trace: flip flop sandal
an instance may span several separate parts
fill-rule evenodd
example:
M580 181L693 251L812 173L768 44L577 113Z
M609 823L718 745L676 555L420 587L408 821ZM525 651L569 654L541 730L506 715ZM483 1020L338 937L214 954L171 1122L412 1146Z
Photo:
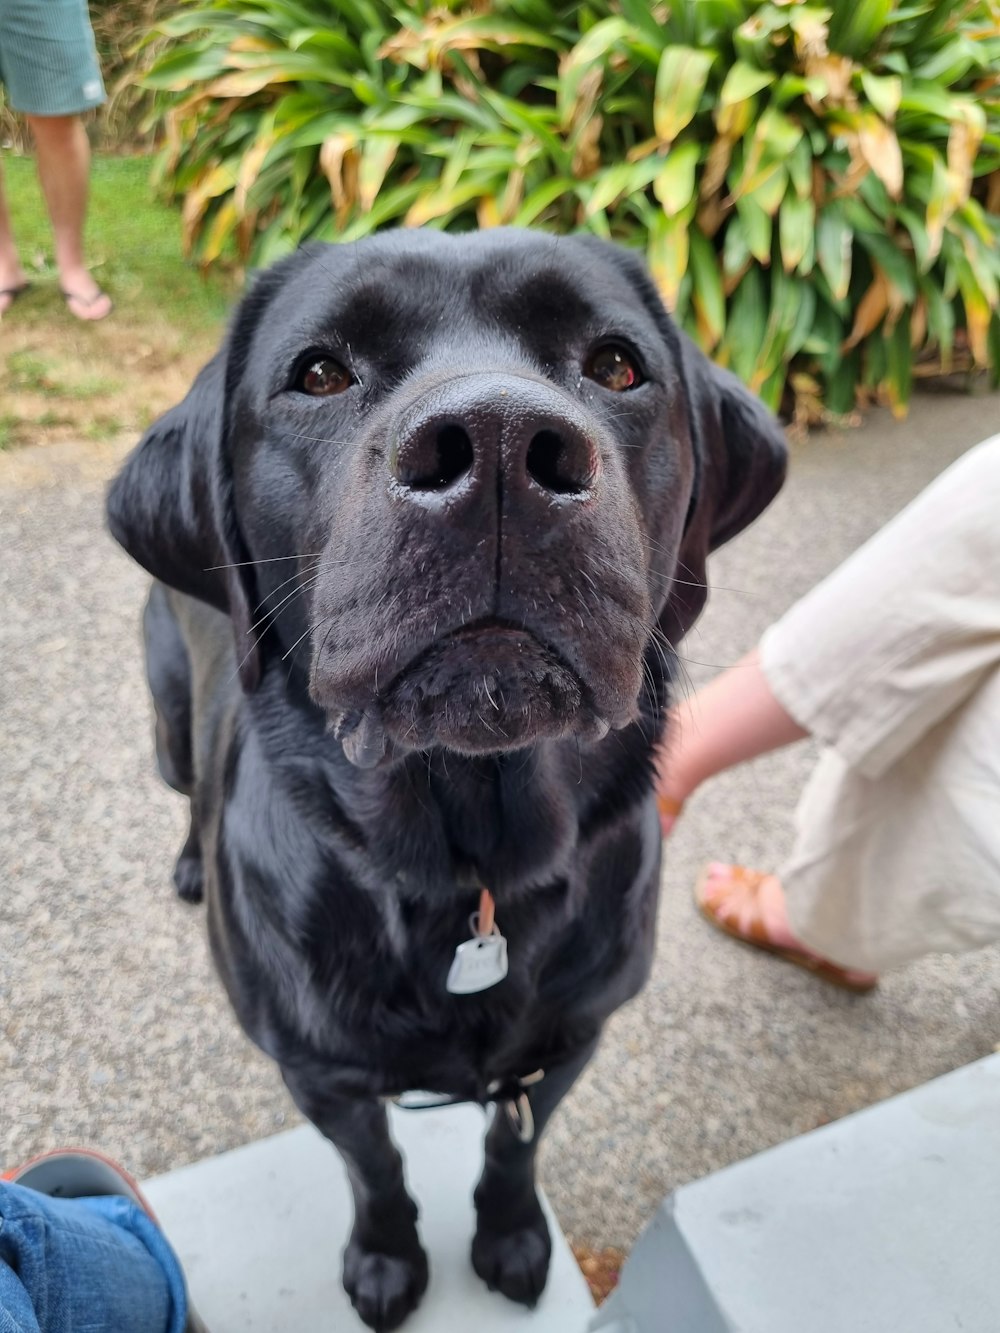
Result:
M763 950L804 969L832 984L855 994L866 994L876 988L877 981L862 981L855 979L858 974L808 952L775 944L768 934L762 918L755 912L744 931L737 923L736 918L727 915L707 901L705 891L709 875L709 867L705 866L699 876L695 889L695 900L699 911L713 926L737 941ZM730 869L732 878L757 887L766 875L739 865L731 865Z
M0 312L0 316L10 310L16 301L30 289L32 285L30 281L27 281L17 286L0 289L0 298L9 297L10 300L4 311Z
M40 1154L21 1166L2 1173L0 1180L23 1186L50 1197L67 1198L110 1196L124 1196L141 1209L159 1228L159 1222L137 1183L116 1161L92 1149L55 1150ZM189 1301L185 1333L207 1333L206 1327L191 1305Z
M83 320L80 322L99 322L110 315L114 308L114 304L103 289L98 288L94 295L89 297L60 288L60 293L69 308L69 301L76 301L86 308L90 308L103 298L109 299L109 307L105 315L94 321Z

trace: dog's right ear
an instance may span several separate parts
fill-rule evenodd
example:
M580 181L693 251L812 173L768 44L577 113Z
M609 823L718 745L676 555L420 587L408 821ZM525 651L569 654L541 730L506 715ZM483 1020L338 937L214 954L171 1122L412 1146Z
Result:
M228 612L229 608L224 579L215 567L229 562L220 516L225 482L221 457L225 357L221 351L199 374L186 397L149 428L110 487L107 499L107 515L112 535L138 563L159 580Z
M229 615L233 623L241 683L248 692L257 687L263 668L261 637L254 634L252 609L257 600L253 567L240 533L233 500L233 483L227 436L227 395L243 373L252 334L282 286L326 247L310 244L256 276L238 306L223 348L201 372L184 400L152 425L128 459L107 493L107 516L112 535L138 563L164 584L204 601Z
M106 512L112 535L139 564L164 584L209 603L232 617L238 646L250 643L253 582L233 512L232 485L224 441L227 352L224 348L200 373L186 397L150 427L109 489ZM245 689L255 688L262 666L255 648L241 662L240 675Z

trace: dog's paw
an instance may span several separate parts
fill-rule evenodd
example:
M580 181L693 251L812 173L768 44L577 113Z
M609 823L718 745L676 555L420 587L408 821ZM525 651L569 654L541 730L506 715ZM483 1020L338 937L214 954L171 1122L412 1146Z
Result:
M377 1333L386 1333L397 1328L417 1306L426 1288L428 1280L428 1265L426 1255L419 1247L405 1257L367 1250L352 1240L344 1253L343 1284L360 1318Z
M511 1300L534 1308L546 1285L551 1252L551 1243L548 1228L541 1211L531 1224L506 1232L497 1232L480 1223L472 1244L472 1262L475 1271L491 1290L498 1291Z
M203 897L203 868L201 858L182 855L177 860L173 875L173 880L178 896L186 902L194 904L202 903Z

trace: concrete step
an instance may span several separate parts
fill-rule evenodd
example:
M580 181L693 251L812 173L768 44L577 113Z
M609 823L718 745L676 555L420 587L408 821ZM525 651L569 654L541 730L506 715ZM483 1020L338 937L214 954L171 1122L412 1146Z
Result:
M143 1187L185 1269L195 1306L212 1333L358 1333L363 1329L340 1284L340 1255L351 1226L352 1209L345 1171L335 1150L309 1125L149 1180ZM473 1272L468 1255L474 1228L472 1192L481 1168L485 1114L475 1106L454 1106L431 1111L391 1111L393 1134L403 1153L411 1192L420 1206L420 1232L430 1258L431 1283L420 1307L404 1327L410 1333L582 1333L594 1308L589 1291L556 1220L546 1205L554 1245L548 1286L537 1308L532 1313L487 1290Z
M961 1333L1000 1333L1000 1055L995 1055L676 1190L663 1204L626 1263L619 1287L589 1325L595 1333Z

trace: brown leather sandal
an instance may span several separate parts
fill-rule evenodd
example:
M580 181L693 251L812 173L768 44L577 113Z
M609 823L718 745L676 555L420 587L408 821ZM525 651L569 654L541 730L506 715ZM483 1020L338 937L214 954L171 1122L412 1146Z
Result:
M674 824L684 809L684 802L661 793L657 793L656 798L658 813L660 818L661 830L665 838L672 830Z
M810 972L829 983L856 994L866 994L877 986L878 978L872 979L863 972L843 968L803 948L797 949L775 943L769 935L760 912L757 897L761 885L769 875L736 864L727 866L733 881L741 881L749 896L754 898L754 912L745 928L741 927L737 917L721 910L708 900L706 890L710 872L710 866L703 867L695 888L695 900L699 911L711 924L731 938L771 953Z

